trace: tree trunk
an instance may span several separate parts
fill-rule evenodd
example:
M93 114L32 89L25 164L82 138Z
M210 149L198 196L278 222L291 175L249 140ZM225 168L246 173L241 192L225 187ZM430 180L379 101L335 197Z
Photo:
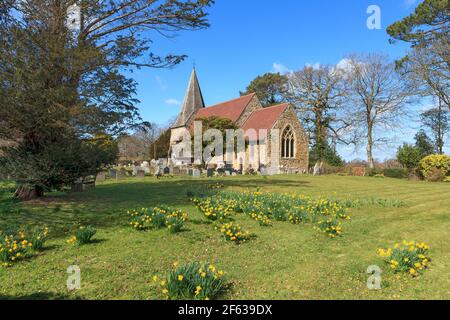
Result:
M15 192L14 194L14 198L19 199L23 201L26 201L44 196L44 191L42 187L36 186L32 187L24 186L19 186Z
M373 131L371 123L368 123L368 130L367 153L367 159L370 170L375 168L372 149L373 149Z

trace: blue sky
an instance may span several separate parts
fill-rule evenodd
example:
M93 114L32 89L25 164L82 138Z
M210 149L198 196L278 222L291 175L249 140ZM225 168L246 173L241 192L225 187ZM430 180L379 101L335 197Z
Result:
M194 32L182 32L169 39L154 35L154 46L153 51L159 54L186 54L190 58L170 70L144 69L134 72L133 76L139 84L138 91L141 114L145 120L164 124L175 117L179 112L193 64L195 62L206 104L210 105L238 97L240 90L244 90L248 83L258 75L268 72L300 69L306 64L336 64L347 54L355 52L380 52L389 54L393 59L402 56L407 48L404 44L390 45L385 29L388 25L412 12L418 0L278 0L217 0L215 5L209 10L211 28ZM369 30L365 24L369 16L366 12L369 5L377 5L381 8L382 30ZM375 156L382 159L395 155L395 144L377 149ZM340 148L340 152L348 159L359 157L364 158L364 152L353 153L353 149ZM403 129L398 139L392 134L397 144L413 135L413 129Z

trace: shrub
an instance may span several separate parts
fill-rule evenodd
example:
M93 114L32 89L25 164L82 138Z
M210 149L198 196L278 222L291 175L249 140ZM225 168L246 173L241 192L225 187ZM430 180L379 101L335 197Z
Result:
M401 179L405 179L408 178L408 174L407 170L403 169L391 169L387 168L383 170L383 173L385 177Z
M398 161L410 172L411 172L416 168L417 168L422 157L422 151L418 148L414 146L408 144L404 144L403 146L398 149L397 156Z
M378 249L378 255L383 258L385 261L395 273L407 273L414 277L418 276L423 270L427 269L431 260L428 255L429 247L426 243L420 243L403 241L401 244L395 244L394 248L382 249Z
M92 241L93 236L96 234L97 230L91 226L87 226L87 227L82 226L76 231L74 236L73 236L68 240L66 241L70 244L72 244L83 245L91 243Z
M432 179L436 180L437 179L442 179L438 181L443 181L446 177L450 175L450 156L446 155L431 155L426 157L420 161L420 169L424 177L428 180Z
M229 241L239 244L248 241L250 238L249 233L247 232L242 231L241 227L237 224L230 222L231 223L227 223L220 225L217 227L223 235L226 240Z

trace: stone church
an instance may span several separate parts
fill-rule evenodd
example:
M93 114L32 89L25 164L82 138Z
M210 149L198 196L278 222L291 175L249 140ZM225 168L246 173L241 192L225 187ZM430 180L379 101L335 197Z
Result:
M187 130L192 131L194 121L201 119L212 117L226 118L234 122L237 127L247 132L252 129L258 132L269 132L263 137L258 137L258 143L251 143L247 140L245 153L233 154L232 165L234 169L243 171L251 169L256 170L271 167L276 167L275 173L303 173L308 171L308 137L299 120L292 106L286 103L264 108L255 94L251 94L211 106L206 107L195 69L193 69L180 114L171 128L170 153L170 159L176 166L185 163L190 163L191 159L186 159L179 147ZM275 140L270 136L275 131L278 137L277 144L271 142ZM277 153L271 153L273 145L277 145L279 149Z

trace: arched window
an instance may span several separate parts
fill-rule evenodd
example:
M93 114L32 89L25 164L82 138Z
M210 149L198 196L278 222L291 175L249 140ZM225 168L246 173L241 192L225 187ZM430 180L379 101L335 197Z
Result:
M291 126L287 126L283 132L281 142L281 157L284 158L294 158L295 156L295 137L294 132Z

